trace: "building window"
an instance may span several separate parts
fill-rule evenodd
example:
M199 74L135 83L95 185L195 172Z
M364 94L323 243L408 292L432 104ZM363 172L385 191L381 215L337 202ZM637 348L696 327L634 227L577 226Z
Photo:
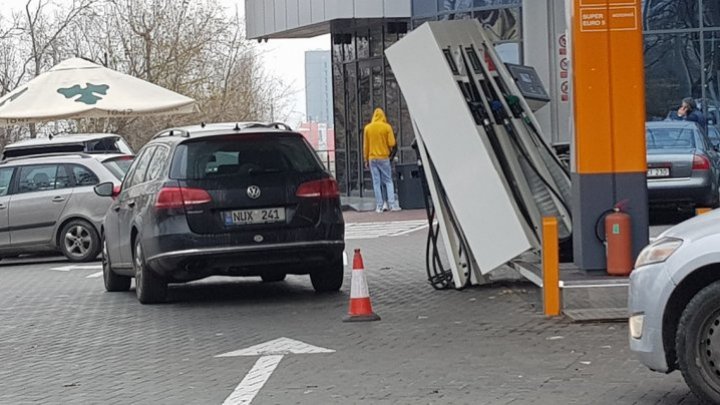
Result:
M702 92L702 56L700 52L700 38L698 33L683 33L681 34L656 34L646 35L644 39L645 46L646 112L649 120L661 120L666 118L671 110L675 110L682 98L687 97L702 98Z
M695 28L699 27L700 15L699 4L699 0L644 0L643 8L644 30L655 30L678 29ZM705 0L706 3L714 3L717 1Z

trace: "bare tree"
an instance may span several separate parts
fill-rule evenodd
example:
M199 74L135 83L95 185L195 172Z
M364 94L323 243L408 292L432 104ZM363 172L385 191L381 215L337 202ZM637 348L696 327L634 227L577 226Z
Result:
M66 58L79 56L122 72L135 76L196 99L202 112L184 116L71 120L42 129L47 132L68 131L111 131L124 135L135 148L140 147L157 131L165 127L199 122L285 119L289 113L292 93L289 86L263 69L260 55L254 44L243 37L244 28L238 10L226 10L215 0L74 0L66 6L57 6L49 0L28 0L23 11L15 13L13 24L0 22L0 94L7 92ZM8 32L8 39L4 39L3 32Z

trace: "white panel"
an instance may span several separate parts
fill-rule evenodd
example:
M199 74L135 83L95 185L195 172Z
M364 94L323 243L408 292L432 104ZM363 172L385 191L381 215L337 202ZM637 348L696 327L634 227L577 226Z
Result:
M276 32L275 25L275 21L274 14L275 16L274 4L274 0L265 0L262 2L264 6L264 28L262 32L263 35L267 35L269 33Z
M552 106L555 107L553 118L556 124L553 130L554 141L565 142L571 142L572 127L572 80L569 79L571 69L568 65L566 71L563 59L569 63L571 59L570 52L570 42L567 30L567 22L565 18L566 8L565 2L560 0L552 0L552 10L551 19L552 31L555 39L553 49L555 50L554 55L556 59L554 66L562 70L554 73L558 79L551 93L551 98L555 92L556 98L560 101ZM563 101L563 96L567 96L567 100ZM563 74L563 70L567 72L567 75ZM563 47L566 54L563 55Z
M383 6L384 0L354 0L354 12L355 18L383 18Z
M257 32L257 26L256 28L257 19L255 13L255 0L245 0L245 11L244 13L245 17L246 39L254 38Z
M286 15L287 9L286 0L274 0L275 31L281 31L287 29L286 19Z
M299 26L307 26L313 24L312 17L312 11L311 13L312 5L311 0L299 0Z
M300 26L299 17L299 9L298 4L299 0L285 0L287 8L286 9L286 22L288 29L296 28Z
M395 17L410 17L412 9L411 0L384 0L384 16L388 18Z
M409 110L417 125L449 199L450 203L482 272L486 273L504 264L533 247L527 230L514 208L513 201L493 161L493 157L472 117L464 98L458 88L438 42L447 43L470 42L471 38L455 37L437 28L437 24L425 24L410 33L386 51L386 55L408 104ZM477 30L477 22L467 20L468 30ZM423 55L422 64L418 63L417 55Z
M311 7L312 19L313 23L323 22L326 20L325 11L325 7L324 0L311 0Z
M550 35L549 31L548 10L550 0L525 0L523 4L522 21L524 44L523 43L524 57L524 64L535 68L546 89L548 89L550 94L551 85L550 74L550 59L552 50L552 46L549 42ZM552 134L551 113L551 105L549 104L534 112L544 134ZM555 103L559 100L553 99L550 103ZM547 139L548 143L553 140Z
M327 20L338 19L344 19L353 18L354 12L353 0L325 0L325 16Z
M264 1L260 0L261 1L255 1L254 8L254 13L256 17L256 36L260 36L264 35L267 31L265 17L265 8Z

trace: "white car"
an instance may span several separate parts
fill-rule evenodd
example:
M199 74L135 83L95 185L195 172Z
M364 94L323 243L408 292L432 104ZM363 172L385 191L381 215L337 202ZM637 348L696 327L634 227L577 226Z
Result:
M66 134L43 138L38 138L25 140L6 145L3 150L1 160L5 160L11 158L28 156L33 155L45 155L51 153L77 153L100 154L119 154L130 155L135 154L125 140L118 134L98 133L96 134Z
M720 209L679 224L663 233L640 253L630 278L629 301L630 349L638 355L642 363L654 371L666 373L679 369L690 388L703 402L720 404Z

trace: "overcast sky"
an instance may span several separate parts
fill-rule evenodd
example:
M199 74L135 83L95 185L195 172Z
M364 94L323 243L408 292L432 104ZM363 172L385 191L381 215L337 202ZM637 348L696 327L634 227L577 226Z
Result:
M293 101L293 114L288 123L295 127L305 116L304 52L307 50L330 49L330 40L329 35L308 39L298 39L272 40L258 45L262 52L264 65L271 71L283 79L286 83L291 84L296 92ZM23 9L28 0L1 0L0 13L8 14L13 10ZM240 12L244 14L244 0L218 0L230 9L239 8ZM70 3L70 0L50 0L57 4ZM35 4L37 0L31 0Z

